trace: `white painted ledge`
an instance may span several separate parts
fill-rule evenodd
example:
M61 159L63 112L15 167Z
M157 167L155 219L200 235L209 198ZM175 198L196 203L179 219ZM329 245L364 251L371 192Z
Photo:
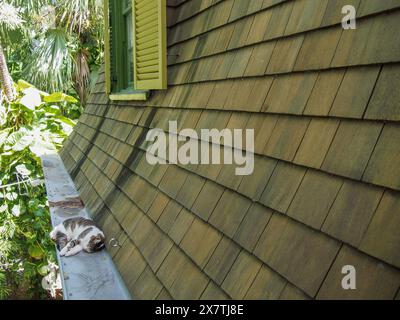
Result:
M57 254L62 280L64 300L131 300L131 297L120 275L107 251L103 250L102 252L91 254L82 252L76 256L70 257L60 257L59 252ZM70 218L81 216L86 218L90 217L82 202L73 182L58 154L42 155L42 162L47 192L50 208L51 218L53 226L55 226Z

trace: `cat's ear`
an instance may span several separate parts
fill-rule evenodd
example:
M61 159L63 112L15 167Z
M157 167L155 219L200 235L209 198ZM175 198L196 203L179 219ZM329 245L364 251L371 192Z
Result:
M105 247L104 238L100 235L93 237L93 242L94 246L93 247L94 251L98 251L103 249Z

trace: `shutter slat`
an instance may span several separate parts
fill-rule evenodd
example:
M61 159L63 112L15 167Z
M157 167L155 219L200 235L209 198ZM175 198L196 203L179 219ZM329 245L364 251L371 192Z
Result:
M153 73L158 71L158 65L153 65L155 66L151 66L142 68L139 67L138 69L138 73L140 74Z
M140 45L148 41L157 40L158 40L158 32L154 32L156 33L149 34L148 36L141 37L137 40L137 44Z
M157 53L144 56L145 57L137 57L137 61L138 63L145 62L155 59L157 59L157 63L159 63L158 57L159 59L158 51Z
M152 15L157 15L157 8L156 4L152 4L154 5L148 7L145 9L138 10L138 15L139 13L142 17L142 19L144 19Z
M141 15L141 20L137 22L137 26L140 27L149 23L153 21L157 21L158 23L157 10L151 10Z
M153 66L158 65L158 61L157 59L153 59L151 60L150 60L143 62L138 63L138 67L141 68L149 66Z
M154 47L149 48L139 51L137 55L139 57L144 57L144 56L156 53L158 53L159 49L158 46L154 46Z
M148 74L139 75L139 80L154 80L159 78L159 74L157 73L146 73Z
M158 50L158 39L153 40L144 42L141 44L137 44L137 48L139 52L144 51L146 49L154 47Z
M157 7L157 3L155 2L150 2L152 3L147 3L147 4L139 8L137 8L137 12L138 14L142 14L150 10L158 8Z
M166 0L133 0L132 4L134 21L134 42L135 88L143 90L150 89L166 89L167 85L166 77L167 73L166 51L167 45L166 39L167 35L166 20Z
M146 37L150 35L157 34L158 36L158 25L156 24L152 27L144 29L142 32L137 32L137 36L136 39L141 39Z
M146 29L151 27L158 26L158 21L157 16L153 16L155 15L151 16L145 20L141 21L141 22L136 24L136 26L135 26L138 31L138 32L142 32L146 30Z

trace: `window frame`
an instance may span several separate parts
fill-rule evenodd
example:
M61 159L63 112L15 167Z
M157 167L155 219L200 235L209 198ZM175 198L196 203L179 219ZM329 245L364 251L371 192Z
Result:
M110 100L146 100L150 94L150 90L159 90L167 88L166 81L166 60L167 56L166 51L166 35L167 31L166 22L166 0L157 0L158 16L160 28L158 33L162 34L159 38L159 70L160 80L152 82L154 86L145 84L145 88L141 90L135 88L136 86L137 72L136 68L137 64L136 57L137 53L135 48L136 40L139 34L136 34L135 26L137 15L140 19L140 15L134 12L135 0L127 0L131 3L130 8L126 7L126 0L122 1L118 0L104 0L105 30L105 58L106 68L105 72L106 80L106 92L109 96ZM127 57L129 53L126 22L125 15L131 11L132 17L132 40L134 44L132 52L133 56L133 68L132 72L133 82L130 82L129 76L128 65L131 60Z

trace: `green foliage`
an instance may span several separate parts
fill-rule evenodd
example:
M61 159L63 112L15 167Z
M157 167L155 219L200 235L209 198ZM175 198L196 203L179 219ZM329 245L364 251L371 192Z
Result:
M49 29L44 36L39 38L35 47L30 57L31 61L27 65L22 71L26 79L41 88L52 91L56 90L65 89L72 86L72 76L74 60L70 53L70 51L75 45L69 35L63 29ZM48 73L50 69L52 72Z
M92 76L86 73L95 75L103 55L103 27L102 0L0 0L0 40L6 52L8 63L12 78L17 79L23 78L32 83L39 89L47 91L61 91L78 96L84 105L87 96Z
M47 205L47 199L42 180L43 174L40 159L41 155L59 149L64 141L72 131L75 121L70 118L71 110L76 110L78 101L73 97L60 93L48 94L37 89L28 83L20 80L16 86L18 97L13 103L0 103L0 299L5 298L18 288L19 295L23 286L24 298L44 298L46 294L41 286L42 277L46 275L47 265L56 262L54 246L48 235L50 231L50 217ZM25 184L11 185L19 180L31 182ZM80 116L78 110L76 116Z

